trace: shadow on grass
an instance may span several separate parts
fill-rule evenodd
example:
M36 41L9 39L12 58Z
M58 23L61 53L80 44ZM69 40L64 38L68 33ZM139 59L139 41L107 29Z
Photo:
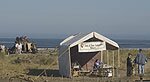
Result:
M28 71L27 75L39 76L43 76L54 77L61 77L60 73L59 75L59 70L49 69L29 69L29 73Z

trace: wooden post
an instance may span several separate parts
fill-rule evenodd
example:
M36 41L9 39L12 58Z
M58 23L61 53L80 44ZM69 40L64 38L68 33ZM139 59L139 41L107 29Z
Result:
M101 62L103 62L103 51L101 51Z
M109 54L108 50L106 50L107 58L107 65L109 65Z
M115 60L114 54L115 56L114 50L113 53L113 76L114 78L115 71L114 62L115 64L114 60Z
M117 52L118 56L118 69L120 66L120 50L118 48L118 54Z
M120 77L120 70L119 72L120 64L120 50L119 48L117 52L118 56L118 62L117 73L117 77Z

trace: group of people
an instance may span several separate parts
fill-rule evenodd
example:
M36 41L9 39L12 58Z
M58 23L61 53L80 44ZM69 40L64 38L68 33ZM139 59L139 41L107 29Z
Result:
M37 48L36 44L30 41L27 37L28 36L24 36L20 37L16 37L14 46L10 48L7 48L4 44L0 43L0 52L4 52L4 53L9 55L10 54L20 54L29 52L35 54L33 53L37 53Z
M30 40L26 37L28 36L23 36L21 37L16 37L15 45L16 51L16 53L21 54L22 52L26 52L24 53L29 52L33 52L33 54L36 50L36 45L34 43L30 42Z
M21 37L16 37L15 46L15 53L17 54L21 54L22 52L26 52L27 51L26 47L27 48L26 46L29 41L27 37L28 36L23 36Z
M28 36L23 36L21 37L16 37L15 44L9 51L11 52L9 53L12 53L19 54L29 52L36 53L37 52L36 45L34 43L30 42L30 40L26 37Z
M133 60L132 58L132 54L130 53L128 53L127 62L127 76L129 76L130 77L133 73L133 69L135 69L135 66L139 65L138 66L138 74L143 76L144 74L144 67L145 65L148 61L147 57L141 52L144 50L140 49L139 50L135 58ZM104 63L100 62L97 58L94 63L93 70L94 71L98 71L98 70L103 64Z
M142 49L139 49L139 51L135 58L134 59L133 61L131 57L132 57L132 54L130 53L128 54L127 63L127 76L131 76L133 73L134 66L138 65L138 74L140 75L144 75L144 67L145 65L148 61L146 56L142 53Z

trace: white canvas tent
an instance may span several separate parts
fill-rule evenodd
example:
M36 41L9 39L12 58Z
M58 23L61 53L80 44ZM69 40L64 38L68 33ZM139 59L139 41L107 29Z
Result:
M71 69L71 65L72 61L71 63L72 59L71 61L72 57L71 59L72 55L71 57L72 53L74 55L79 54L80 57L80 53L81 54L85 52L79 52L79 47L75 47L78 46L80 45L78 44L80 44L87 41L90 42L95 42L95 40L96 39L96 41L99 41L104 43L105 48L102 49L105 50L115 50L119 48L119 45L115 42L107 38L102 35L95 32L90 32L92 33L85 34L81 34L73 35L67 38L63 41L60 44L59 51L59 55L58 59L59 63L59 69L60 75L68 77L72 77ZM86 55L87 54L91 52L87 52L85 50ZM95 39L91 40L89 39L94 38L95 38ZM76 50L71 50L71 49L75 49ZM80 58L81 57L77 58L80 59ZM98 50L101 51L103 50ZM97 52L96 50L95 52Z

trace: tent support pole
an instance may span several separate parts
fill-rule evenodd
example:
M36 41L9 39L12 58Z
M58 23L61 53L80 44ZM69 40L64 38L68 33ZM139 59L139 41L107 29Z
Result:
M103 51L101 51L101 62L103 62Z
M109 54L108 50L106 50L107 56L107 63L109 66Z
M113 78L115 75L114 76L115 73L115 69L114 64L115 56L114 58L115 52L113 50Z
M118 48L118 69L120 66L120 50Z
M120 77L119 69L120 65L120 49L117 50L118 56L118 63L117 74L117 78L119 76Z

